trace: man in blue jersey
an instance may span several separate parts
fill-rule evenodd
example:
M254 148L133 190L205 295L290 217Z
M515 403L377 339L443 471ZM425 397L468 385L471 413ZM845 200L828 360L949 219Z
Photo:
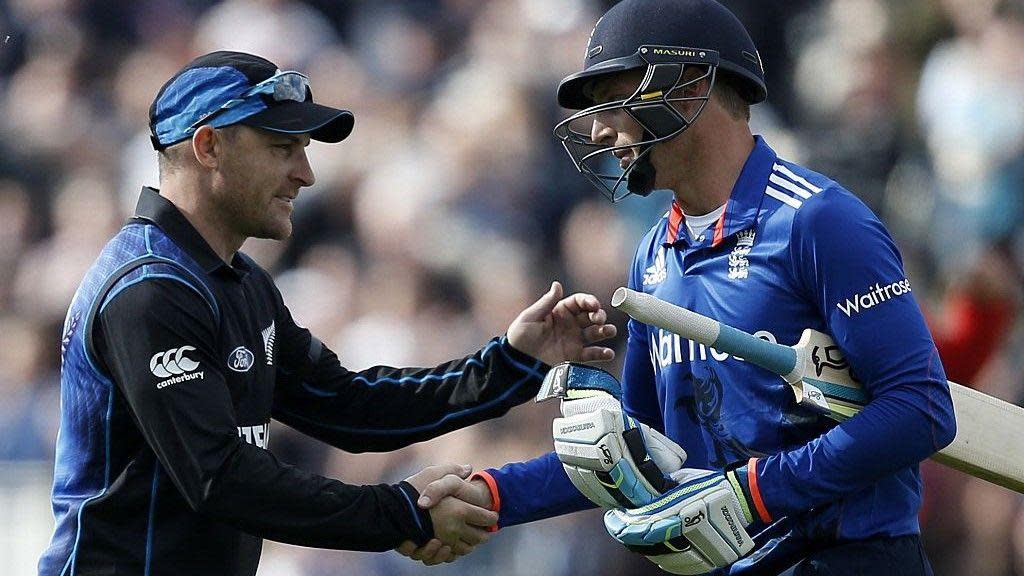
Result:
M881 222L864 204L834 181L779 157L764 139L749 132L749 106L767 99L760 57L743 25L715 0L624 0L605 14L592 32L582 71L563 79L557 93L561 106L579 111L554 130L579 170L614 201L630 193L645 196L657 188L673 191L671 207L639 243L627 285L776 342L793 345L807 327L831 334L872 397L861 413L837 426L796 406L790 388L778 377L743 360L631 320L623 376L619 426L626 447L631 428L641 429L647 448L662 442L642 425L663 433L689 454L683 470L665 469L646 500L619 492L604 519L612 536L673 573L792 574L931 574L920 543L917 515L922 499L918 463L951 442L956 424L944 370L904 272L899 252ZM588 485L584 478L595 473L558 445L557 435L602 424L594 418L584 424L555 427L557 452L475 475L468 483L451 476L430 486L423 493L433 504L449 493L499 511L499 526L511 526L608 503L599 492L612 483ZM400 551L430 560L432 550L406 545ZM687 532L692 524L707 527L706 533ZM577 410L562 421L588 417Z

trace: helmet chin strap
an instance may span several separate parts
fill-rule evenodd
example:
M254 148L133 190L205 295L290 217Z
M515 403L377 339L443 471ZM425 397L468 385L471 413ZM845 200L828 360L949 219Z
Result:
M647 144L644 148L636 160L634 161L627 178L627 188L630 193L643 197L649 196L654 189L656 174L656 170L650 159L650 153L653 148L653 144Z

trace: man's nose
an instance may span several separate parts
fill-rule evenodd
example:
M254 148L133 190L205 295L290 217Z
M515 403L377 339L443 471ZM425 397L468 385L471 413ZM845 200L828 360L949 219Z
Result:
M610 145L614 144L617 137L617 133L610 125L606 116L607 113L602 113L595 116L592 126L591 135L591 139L595 144L606 145Z
M313 185L316 179L308 159L305 148L300 148L300 156L298 160L298 164L294 169L292 175L293 179L298 180L301 186L308 187Z

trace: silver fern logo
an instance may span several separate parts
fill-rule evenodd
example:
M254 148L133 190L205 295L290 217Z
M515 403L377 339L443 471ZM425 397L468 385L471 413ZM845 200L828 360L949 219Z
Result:
M79 324L81 313L76 310L69 310L68 314L65 321L61 345L61 364L63 365L71 340Z
M737 242L732 252L729 256L729 268L728 277L731 279L744 279L748 277L749 273L749 261L747 257L753 245L756 234L755 230L742 230L737 235Z
M266 366L272 366L273 364L274 345L276 333L276 328L273 320L268 327L261 331L261 333L264 343L265 351Z

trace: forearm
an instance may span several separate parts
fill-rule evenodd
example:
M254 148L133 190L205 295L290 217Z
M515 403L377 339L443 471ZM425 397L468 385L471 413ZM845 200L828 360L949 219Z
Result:
M593 508L596 506L579 492L568 478L556 454L552 452L529 461L507 464L499 469L491 469L486 472L494 479L500 500L499 519L499 526L504 527L535 521Z
M343 449L354 452L393 450L504 414L510 409L534 396L547 366L512 348L504 338L496 338L475 354L431 368L405 368L375 367L359 372L350 372L342 367L334 353L325 348L307 379L300 381L289 375L281 377L275 398L274 417L310 435Z
M905 386L872 400L859 414L800 448L763 458L757 462L757 484L765 505L773 518L806 510L842 498L902 469L916 465L949 443L955 434L955 423L947 385L935 380Z
M389 550L408 539L422 544L434 535L429 514L414 505L418 493L410 484L356 486L315 475L281 463L269 452L240 442L219 469L202 485L202 489L186 498L197 511L260 537L296 545L336 549L375 551Z

